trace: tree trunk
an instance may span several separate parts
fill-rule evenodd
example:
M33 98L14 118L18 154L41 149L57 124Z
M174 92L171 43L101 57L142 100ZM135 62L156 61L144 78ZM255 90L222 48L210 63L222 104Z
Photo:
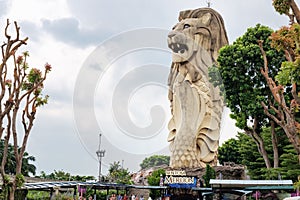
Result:
M300 25L300 11L295 1L296 0L290 0L290 5L292 10L298 24L299 23Z
M284 90L285 88L281 85L277 85L275 81L271 78L269 76L268 62L266 54L263 48L263 41L258 41L261 52L263 56L264 62L264 68L261 68L261 73L266 79L267 83L274 98L274 99L278 105L276 108L274 105L267 105L263 102L261 102L262 107L263 106L265 114L283 129L288 138L290 143L292 144L295 149L298 156L298 162L300 166L300 138L299 134L300 130L300 124L295 117L295 113L292 108L287 105L284 94ZM269 109L272 109L276 113L275 115L269 112ZM295 5L298 10L297 12L299 13L299 10L296 4ZM296 91L295 86L293 86L293 90ZM296 2L292 0L291 4ZM297 101L299 99L292 99Z
M9 189L9 200L14 200L14 196L16 189L14 182L13 184Z
M275 125L274 121L272 121L270 122L271 126L271 135L272 139L273 155L274 159L273 168L278 168L279 164L278 146L278 140L275 130Z
M291 127L288 125L282 127L288 138L290 142L293 146L296 151L296 152L298 156L298 163L300 166L300 140L296 127Z
M262 139L254 130L250 131L251 130L245 130L247 135L251 136L255 142L258 148L259 153L260 153L264 160L265 164L268 170L269 169L271 168L271 163L268 157L267 151L265 149L264 144Z

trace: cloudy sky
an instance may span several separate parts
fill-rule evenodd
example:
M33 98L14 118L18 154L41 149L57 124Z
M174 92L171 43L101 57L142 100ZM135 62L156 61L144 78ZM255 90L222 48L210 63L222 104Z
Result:
M166 82L171 59L171 55L166 44L166 35L177 21L179 11L207 6L207 0L109 0L105 1L101 0L28 0L24 1L10 0L0 0L0 27L3 31L7 17L12 21L17 21L21 27L22 36L29 36L28 45L21 50L28 50L31 56L29 62L30 66L43 66L47 61L54 67L45 84L46 89L45 93L50 95L49 104L39 110L38 116L28 144L27 152L36 157L37 174L43 171L50 173L56 170L63 170L73 174L98 176L98 162L95 153L99 146L99 134L102 134L101 148L106 150L102 170L105 175L110 162L119 161L131 171L139 170L139 165L143 158L152 154L168 154L167 133L166 125L170 117ZM250 1L242 0L211 0L212 7L223 16L229 39L231 43L245 32L248 27L261 23L275 29L287 24L288 20L285 16L281 16L274 11L271 0L256 0ZM236 131L231 120L227 119L228 110L225 111L222 127L221 142L235 135Z

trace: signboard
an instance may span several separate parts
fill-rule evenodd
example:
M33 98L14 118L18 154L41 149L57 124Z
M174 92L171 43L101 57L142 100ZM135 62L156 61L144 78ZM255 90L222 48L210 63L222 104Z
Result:
M181 188L189 188L196 187L197 179L196 177L188 176L187 176L185 171L180 170L173 170L171 171L166 171L166 175L164 179L164 183L165 185L169 185L170 187Z

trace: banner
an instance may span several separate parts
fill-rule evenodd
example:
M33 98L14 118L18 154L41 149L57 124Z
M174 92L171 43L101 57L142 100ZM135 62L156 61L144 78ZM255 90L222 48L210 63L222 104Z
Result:
M166 175L164 179L164 184L170 186L168 187L181 188L189 188L196 187L197 181L197 177L187 176L185 171L179 171L173 170L175 171L166 171Z

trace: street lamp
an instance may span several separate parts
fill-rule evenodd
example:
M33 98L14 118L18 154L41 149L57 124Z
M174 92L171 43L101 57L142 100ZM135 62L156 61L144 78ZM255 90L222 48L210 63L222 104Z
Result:
M103 158L105 154L105 150L101 150L101 138L102 134L99 134L99 146L97 151L96 152L97 157L99 162L99 178L98 176L99 182L101 182L101 170L102 158Z

